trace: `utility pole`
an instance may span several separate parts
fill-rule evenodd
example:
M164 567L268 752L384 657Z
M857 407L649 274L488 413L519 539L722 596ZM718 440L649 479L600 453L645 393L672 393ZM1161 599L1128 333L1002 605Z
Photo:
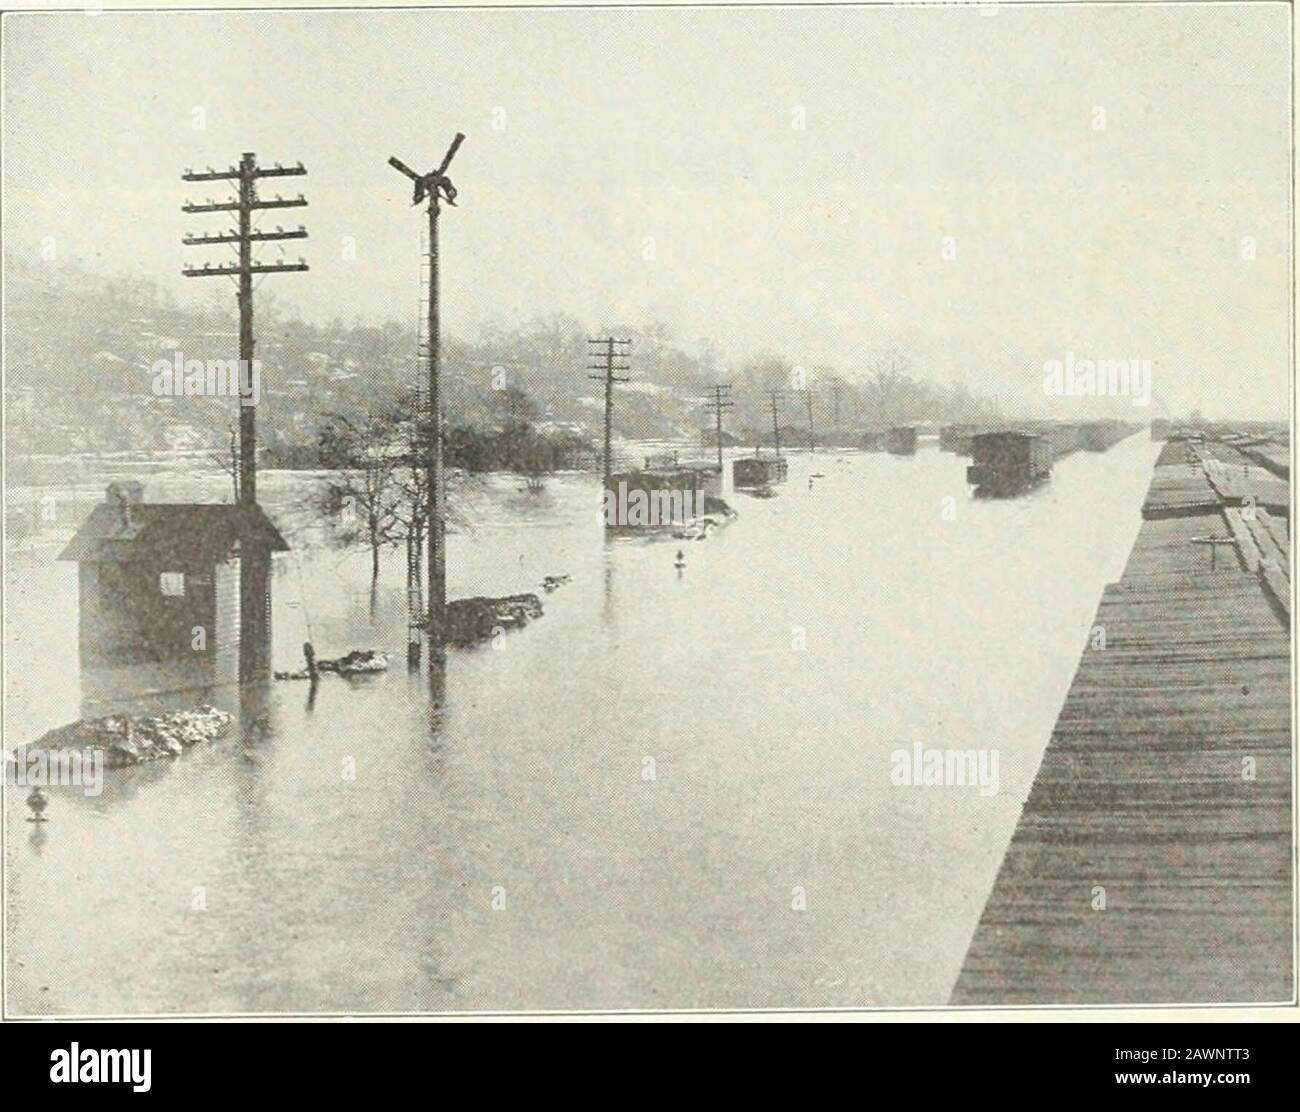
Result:
M782 392L774 389L769 392L771 413L773 425L773 430L775 454L779 457L781 455L780 448L780 442L778 408L779 403L782 399Z
M228 244L237 249L236 263L185 267L182 272L185 277L236 277L239 314L239 454L237 472L237 494L245 528L252 528L252 509L256 507L256 404L260 386L255 380L255 346L253 322L253 275L307 271L307 264L301 257L297 263L256 263L253 258L254 244L307 238L307 230L301 225L295 230L258 231L253 228L253 212L307 206L305 197L259 199L256 181L264 178L302 176L307 173L301 162L293 166L258 167L254 152L244 152L238 167L198 172L187 169L181 179L186 182L223 181L237 183L238 200L184 204L181 210L187 213L230 212L237 214L237 227L215 234L187 234L182 239L185 246ZM240 681L264 678L270 664L267 581L253 565L251 544L241 544L240 579Z
M723 434L722 418L724 409L733 408L734 404L729 398L730 384L715 384L713 388L714 392L714 399L705 407L714 411L716 422L716 434L717 456L719 471L722 472L724 467L722 438Z
M615 383L624 383L630 380L625 377L618 377L617 373L630 371L629 357L631 340L608 337L600 339L589 339L589 355L593 362L589 364L588 370L602 372L587 376L592 380L605 382L604 455L603 472L605 489L608 489L612 470L612 431L613 387Z
M810 454L815 453L816 448L813 412L813 392L811 387L807 387L804 392L806 405L808 427L809 449Z
M428 607L426 630L431 645L430 666L441 663L445 629L446 599L446 570L445 547L446 517L445 487L443 471L444 435L439 384L440 366L439 273L438 219L441 199L454 207L457 190L445 173L465 137L457 131L438 168L424 175L418 174L394 156L388 163L414 182L413 205L418 205L427 198L428 234L428 281L426 337L428 368L428 400L431 441L427 455L428 545L427 557Z
M293 167L258 167L253 152L245 152L239 166L224 171L184 172L182 180L191 182L225 180L238 182L239 200L225 202L187 203L181 207L185 213L237 212L237 228L213 235L186 234L182 242L186 245L231 244L236 246L239 260L234 264L184 268L182 272L185 277L237 276L240 319L239 357L240 361L240 420L239 501L244 506L256 505L256 400L253 379L254 354L252 280L255 274L304 271L308 269L306 262L269 264L253 263L252 254L254 243L307 238L307 232L301 225L295 230L256 231L252 227L252 215L254 211L307 206L301 194L295 199L258 199L256 183L259 178L306 175L306 170L300 163Z

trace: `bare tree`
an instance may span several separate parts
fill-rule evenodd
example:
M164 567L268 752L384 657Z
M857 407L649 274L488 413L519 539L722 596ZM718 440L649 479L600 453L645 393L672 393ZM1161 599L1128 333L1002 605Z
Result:
M394 531L405 542L406 554L408 609L413 621L423 613L423 566L429 508L427 469L423 465L423 455L430 442L430 418L418 395L412 392L399 397L392 419L401 451L401 469L398 475L393 505Z
M356 419L337 414L327 419L319 436L320 459L330 473L323 479L319 505L331 523L335 537L343 544L367 543L371 551L372 599L379 580L381 549L403 540L399 507L408 455L400 420L392 411L372 411Z
M215 452L209 456L210 461L230 477L232 484L233 504L239 504L239 477L237 432L234 423L230 422L227 427L229 434L228 449Z
M899 414L911 384L907 374L910 362L905 354L896 349L889 349L877 353L871 357L869 365L868 397L878 419L886 423L899 419Z

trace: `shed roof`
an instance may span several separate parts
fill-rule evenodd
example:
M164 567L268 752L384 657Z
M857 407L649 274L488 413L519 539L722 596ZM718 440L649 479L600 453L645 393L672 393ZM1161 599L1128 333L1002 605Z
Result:
M971 440L1024 439L1041 439L1040 433L1023 429L1002 429L977 433L972 436Z
M93 563L118 563L147 560L184 566L215 563L226 559L239 541L242 507L228 504L175 504L142 502L131 505L131 524L127 526L120 507L106 503L98 504L57 559ZM290 547L259 505L250 509L254 542L270 551L287 551Z

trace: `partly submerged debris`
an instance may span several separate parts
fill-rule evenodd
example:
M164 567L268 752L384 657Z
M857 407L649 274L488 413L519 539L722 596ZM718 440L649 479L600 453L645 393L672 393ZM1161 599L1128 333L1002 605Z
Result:
M716 519L716 515L721 515L724 522L732 520L739 516L738 512L720 497L705 493L704 500L704 512L707 517Z
M550 575L545 576L542 582L543 589L549 593L552 592L560 586L569 582L572 577L568 574L564 574L556 576Z
M376 673L386 671L389 666L389 654L373 649L353 649L340 658L324 658L315 661L316 673L330 672L346 676ZM310 668L297 671L284 671L275 673L275 678L280 680L297 679L311 679L311 672Z
M528 593L495 598L479 596L450 601L446 604L444 636L446 643L460 647L491 639L500 630L524 626L529 620L543 616L543 607L538 595ZM315 660L316 672L354 676L386 671L389 666L389 654L373 649L354 649L341 658ZM310 669L296 671L275 673L275 678L281 680L312 679ZM570 580L568 575L546 577L543 585L551 590Z
M324 672L336 672L342 675L364 674L385 671L389 665L389 655L374 649L353 649L340 658L317 661L318 670Z
M710 530L719 527L719 522L710 517L705 517L672 532L674 539L699 541L707 539Z
M450 644L462 646L492 638L499 629L521 627L532 619L542 617L544 610L538 595L528 593L494 598L479 596L447 602L446 611L446 639Z
M217 738L227 731L233 720L232 715L208 704L192 710L178 710L154 716L115 714L93 719L85 719L51 730L26 748L29 753L33 750L58 751L62 750L102 751L106 767L122 767L178 755L192 745Z

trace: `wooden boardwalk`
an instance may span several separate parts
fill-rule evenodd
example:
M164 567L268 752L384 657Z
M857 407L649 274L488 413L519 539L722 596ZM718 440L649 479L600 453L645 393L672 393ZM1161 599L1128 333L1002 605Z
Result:
M1105 630L1105 648L1086 648L955 987L952 1002L959 1005L1123 1003L1265 1002L1290 1000L1293 990L1291 707L1289 633L1289 535L1284 522L1223 500L1194 515L1188 497L1201 497L1179 452L1169 452L1166 466L1157 466L1145 519L1120 582L1106 587L1094 624ZM1212 571L1209 536L1233 538L1218 548ZM1164 516L1175 503L1183 516Z
M1220 498L1202 468L1182 465L1157 468L1157 475L1149 489L1142 511L1145 517L1191 516L1218 512Z
M1269 444L1248 446L1241 449L1248 458L1262 466L1280 478L1289 480L1290 466L1290 455L1288 449L1279 445Z
M1218 443L1196 444L1180 442L1169 442L1161 452L1143 510L1144 517L1193 515L1217 511L1222 504L1244 505L1249 502L1282 515L1289 513L1290 484L1254 462L1235 447Z

